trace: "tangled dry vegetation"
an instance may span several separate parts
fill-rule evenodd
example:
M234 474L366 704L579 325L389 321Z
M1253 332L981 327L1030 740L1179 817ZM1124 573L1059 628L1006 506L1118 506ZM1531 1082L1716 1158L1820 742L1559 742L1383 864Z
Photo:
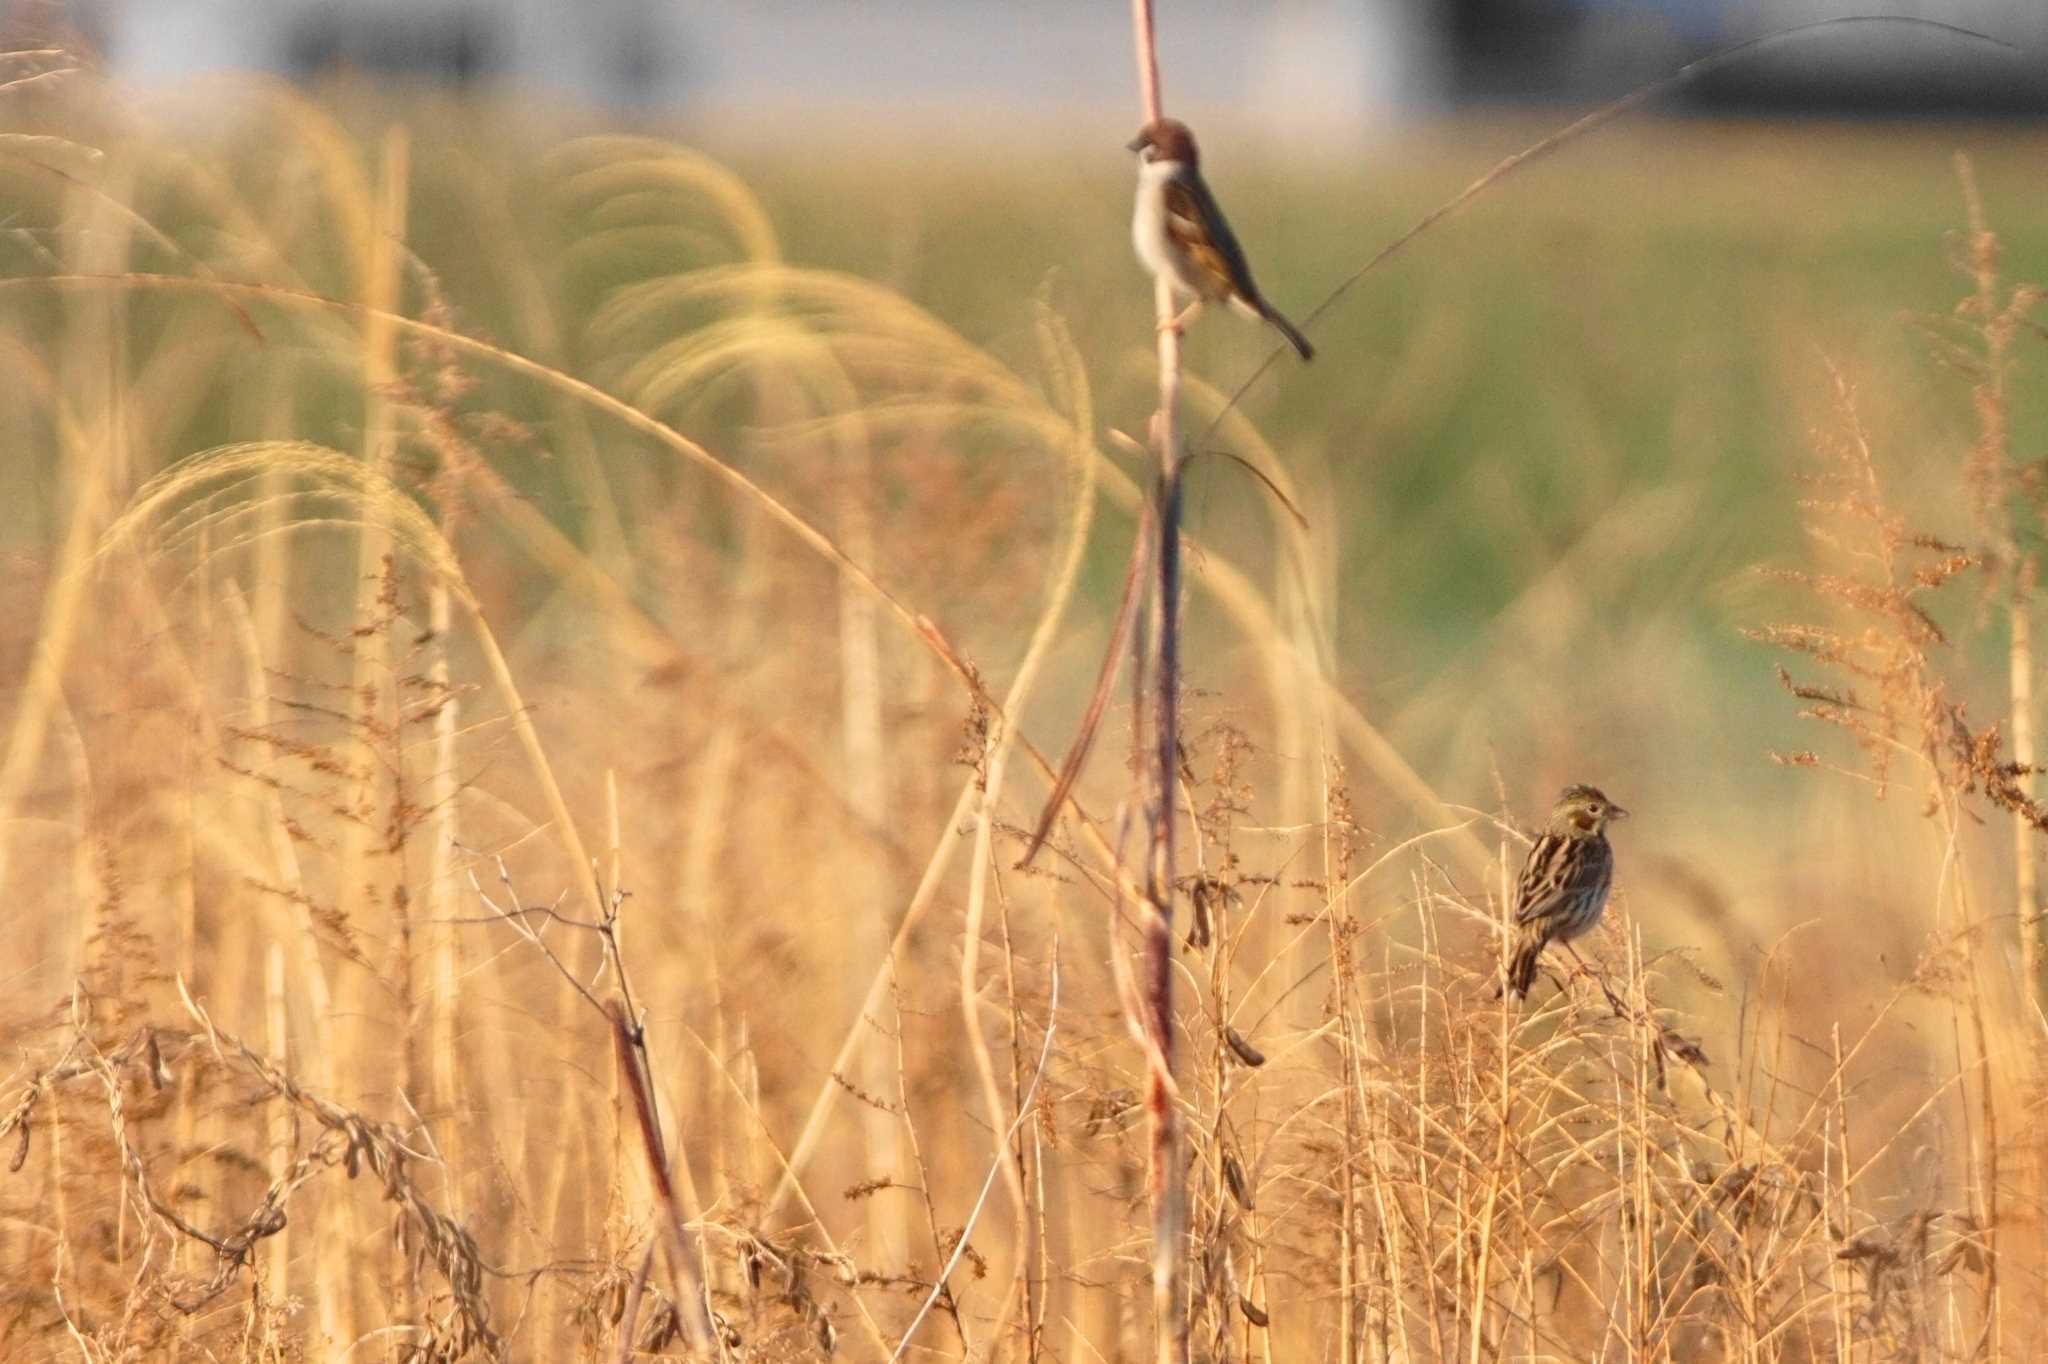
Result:
M38 482L13 513L0 877L7 889L8 1070L0 1095L0 1353L10 1359L917 1358L1135 1360L1150 1334L1139 1076L1116 977L1135 940L1115 889L1123 776L1096 771L1030 871L1014 868L1105 627L1087 584L1090 548L1127 543L1142 493L1104 414L1146 383L1142 348L1106 378L1042 300L1021 361L987 353L882 285L791 265L745 184L687 148L626 136L573 141L522 172L420 157L402 130L365 140L300 98L256 89L202 136L124 102L54 48L3 60L1 341L14 377L0 438ZM1213 545L1191 547L1192 608L1231 640L1190 701L1181 985L1194 1351L1201 1360L2029 1360L2044 1350L2038 1013L2011 964L2016 913L1984 868L1994 806L2032 840L2042 816L2003 726L1970 720L1944 618L2030 597L2038 472L1998 425L2036 295L2002 285L1983 225L1968 240L1975 302L1940 332L1979 393L1981 525L1941 531L1895 511L1847 381L1823 434L1806 623L1767 631L1816 671L1790 685L1853 745L1789 757L1925 796L1922 952L1830 1021L1786 943L1723 987L1629 894L1591 946L1606 979L1540 987L1526 1012L1494 1000L1501 890L1523 844L1510 819L1440 805L1332 676L1327 584L1304 571L1272 588ZM459 215L473 258L416 256L408 218ZM1287 469L1237 415L1219 436L1290 497ZM1319 551L1275 499L1273 529L1298 567ZM1190 376L1198 417L1222 398Z

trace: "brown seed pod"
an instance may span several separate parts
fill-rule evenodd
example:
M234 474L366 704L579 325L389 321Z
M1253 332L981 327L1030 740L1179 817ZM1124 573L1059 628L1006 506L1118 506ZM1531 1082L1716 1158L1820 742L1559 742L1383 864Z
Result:
M1267 1058L1235 1029L1226 1025L1225 1036L1228 1047L1240 1062L1251 1067L1256 1067L1264 1065Z
M1233 1154L1225 1151L1222 1161L1222 1168L1225 1182L1234 1200L1247 1210L1253 1210L1255 1205L1251 1190L1243 1171Z
M1192 914L1190 925L1184 945L1190 949L1206 948L1212 941L1210 907L1212 883L1205 878L1197 878L1191 887L1190 902Z

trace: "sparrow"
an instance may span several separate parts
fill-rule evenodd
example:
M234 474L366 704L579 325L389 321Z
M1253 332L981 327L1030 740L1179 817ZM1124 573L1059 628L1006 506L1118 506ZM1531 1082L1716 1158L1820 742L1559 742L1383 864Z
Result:
M1533 984L1543 950L1553 942L1568 944L1598 924L1612 883L1614 857L1604 831L1609 822L1629 816L1594 786L1576 785L1565 788L1552 811L1546 832L1532 846L1518 880L1513 915L1517 939L1508 972L1507 989L1520 999Z
M1140 261L1157 277L1165 277L1177 293L1190 297L1193 302L1171 325L1177 328L1205 301L1223 300L1278 329L1306 362L1313 357L1313 347L1300 331L1264 299L1254 282L1242 250L1200 173L1198 149L1189 127L1175 119L1160 119L1147 124L1127 148L1140 156L1139 179L1133 221L1133 242Z

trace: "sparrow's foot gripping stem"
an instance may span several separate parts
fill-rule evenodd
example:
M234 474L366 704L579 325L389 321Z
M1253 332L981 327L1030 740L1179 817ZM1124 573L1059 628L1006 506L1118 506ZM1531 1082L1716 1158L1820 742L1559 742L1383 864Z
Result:
M1179 313L1172 318L1158 323L1156 329L1159 333L1172 332L1177 335L1184 333L1187 325L1201 308L1201 300L1197 299L1189 304Z

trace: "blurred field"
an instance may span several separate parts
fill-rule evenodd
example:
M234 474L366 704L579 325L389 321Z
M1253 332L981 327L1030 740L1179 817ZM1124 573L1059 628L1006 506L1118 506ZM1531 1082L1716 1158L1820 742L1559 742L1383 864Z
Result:
M1125 689L1053 853L1012 869L1101 658L1145 472L1132 450L1154 396L1147 284L1129 256L1127 128L1009 153L847 129L795 155L771 133L601 132L506 105L220 85L152 106L28 53L0 67L0 593L0 872L11 1171L0 1187L0 1354L8 1358L611 1358L632 1277L662 1230L603 1016L625 975L728 1349L745 1358L887 1357L1009 1152L913 1356L1135 1361L1150 1341L1138 1055L1118 1014L1108 860L1125 794ZM1236 463L1203 458L1190 497L1189 893L1218 918L1216 945L1183 953L1199 1360L2028 1360L2042 1350L2038 1015L2020 996L2009 822L1903 730L1889 790L1768 758L1798 748L1865 772L1854 742L1801 723L1750 628L1817 617L1866 645L1898 618L1758 571L1867 572L1869 545L1805 535L1800 501L1849 428L1834 376L1851 386L1889 507L1944 542L1985 540L1965 473L1987 410L1955 362L1964 209L1952 153L1971 156L2010 280L2048 279L2037 131L1633 122L1538 162L1368 278L1314 326L1318 362L1278 365L1211 437L1291 493L1306 529ZM1208 171L1271 296L1298 319L1386 240L1549 125L1500 120L1319 154L1209 135ZM1592 944L1630 1008L1542 985L1527 1017L1490 1001L1498 899L1527 827L1567 780L1596 781L1626 805L1616 909ZM1939 587L1924 673L1980 727L2007 715L2008 615L1983 572ZM1267 337L1212 314L1191 333L1193 412L1211 414L1263 356ZM2048 414L2039 335L2022 330L1997 408L2016 470L2039 461ZM684 1351L660 1259L636 1348Z

